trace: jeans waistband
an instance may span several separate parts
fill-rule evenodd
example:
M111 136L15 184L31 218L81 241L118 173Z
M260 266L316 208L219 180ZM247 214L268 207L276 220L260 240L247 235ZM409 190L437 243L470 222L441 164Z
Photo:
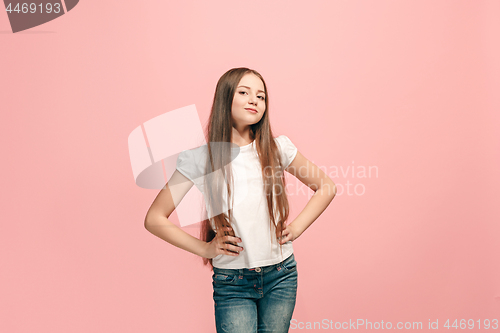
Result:
M294 260L294 254L292 253L291 255L282 261L276 264L265 266L250 268L229 269L225 268L221 268L213 267L213 271L222 274L231 275L256 275L268 272L274 270L279 267L285 264Z

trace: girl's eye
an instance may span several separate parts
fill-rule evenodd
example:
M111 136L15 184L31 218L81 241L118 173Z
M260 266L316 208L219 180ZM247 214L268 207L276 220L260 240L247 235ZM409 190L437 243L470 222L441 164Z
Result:
M265 97L263 96L258 96L258 98L262 99L260 100L265 100ZM239 93L241 94L245 94L248 92L244 91L240 91Z

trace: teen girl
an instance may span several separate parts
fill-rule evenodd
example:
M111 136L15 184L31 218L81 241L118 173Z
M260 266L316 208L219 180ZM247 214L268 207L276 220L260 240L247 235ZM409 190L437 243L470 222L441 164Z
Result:
M335 184L326 174L301 154L287 136L273 137L269 119L269 95L264 79L257 71L246 68L235 68L226 72L218 81L206 133L207 145L195 149L183 151L178 157L176 170L167 184L160 192L152 204L146 216L145 227L155 235L180 248L202 257L205 265L209 264L213 271L212 279L216 326L217 332L241 333L246 332L288 332L296 300L297 284L297 264L294 257L292 244L320 215L332 201L336 193ZM183 197L194 184L203 192L209 218L202 222L201 240L190 235L170 222L168 218ZM285 176L283 171L289 172L315 192L300 214L288 225L289 206L285 190ZM304 121L310 110L305 110L299 113L303 118L296 121ZM292 92L290 96L296 96L299 92Z

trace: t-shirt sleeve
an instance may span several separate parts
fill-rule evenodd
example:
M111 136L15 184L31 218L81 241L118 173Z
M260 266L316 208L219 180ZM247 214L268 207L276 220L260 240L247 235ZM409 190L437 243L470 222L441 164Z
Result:
M196 173L196 167L193 156L192 152L189 150L185 150L180 153L177 159L176 165L176 169L182 174L186 177L193 182L196 177L195 175Z
M275 139L278 143L280 148L281 157L284 169L286 169L294 159L296 157L298 150L297 148L287 136L283 135L280 136Z

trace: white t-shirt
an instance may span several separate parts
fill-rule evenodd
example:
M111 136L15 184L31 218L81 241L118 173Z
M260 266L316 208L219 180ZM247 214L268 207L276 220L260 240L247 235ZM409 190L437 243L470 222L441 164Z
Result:
M261 267L278 263L289 257L293 252L292 241L288 242L282 245L283 256L281 256L280 247L275 235L275 231L270 229L270 221L262 177L260 162L254 140L252 143L239 148L239 153L231 163L234 185L232 189L234 197L234 204L231 223L236 236L240 237L243 241L237 244L245 249L237 256L221 254L212 259L213 267L231 269ZM205 171L207 149L206 145L195 149L185 150L179 154L176 167L178 171L191 180L204 195L203 175ZM287 136L282 135L274 139L279 148L284 170L292 162L296 155L298 150ZM227 202L227 193L225 198Z

